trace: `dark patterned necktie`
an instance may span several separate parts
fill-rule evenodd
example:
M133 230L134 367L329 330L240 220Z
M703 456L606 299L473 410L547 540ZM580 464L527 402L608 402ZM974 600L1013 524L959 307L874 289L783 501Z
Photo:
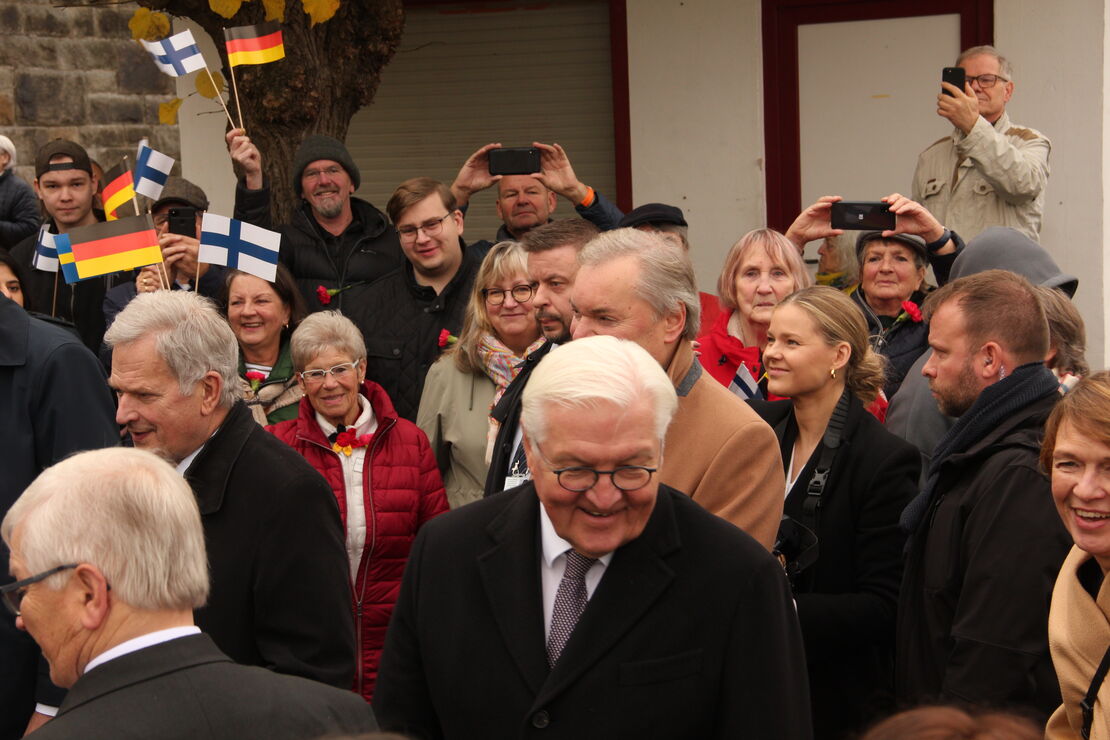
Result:
M554 666L586 606L588 600L584 577L597 559L587 557L571 549L565 553L566 564L564 574L557 591L553 607L551 627L547 644L547 651L549 666Z

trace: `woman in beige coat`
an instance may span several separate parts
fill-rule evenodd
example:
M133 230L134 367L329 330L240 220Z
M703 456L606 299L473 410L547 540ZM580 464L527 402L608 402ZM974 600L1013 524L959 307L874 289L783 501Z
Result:
M1052 477L1052 492L1058 510L1075 543L1061 569L1053 592L1049 622L1049 643L1064 702L1051 717L1046 728L1046 739L1082 739L1086 727L1091 740L1110 740L1110 680L1098 682L1101 663L1103 676L1110 665L1110 588L1105 577L1110 567L1110 373L1101 372L1084 379L1059 402L1048 421L1040 460ZM1089 693L1092 699L1089 712L1083 706Z

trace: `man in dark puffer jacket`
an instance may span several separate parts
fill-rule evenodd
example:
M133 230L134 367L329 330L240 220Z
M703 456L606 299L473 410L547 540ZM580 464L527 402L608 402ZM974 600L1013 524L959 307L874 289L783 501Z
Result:
M290 270L303 294L310 312L326 309L337 310L349 315L351 306L365 301L371 292L369 284L398 267L402 261L397 235L384 214L368 202L351 196L360 185L360 171L343 143L329 136L313 135L306 138L295 154L291 174L296 192L304 201L293 215L292 223L271 227L270 190L263 177L260 152L241 129L232 129L226 136L231 155L244 174L236 187L235 218L265 228L274 228L282 234L280 260ZM355 320L365 335L367 328Z

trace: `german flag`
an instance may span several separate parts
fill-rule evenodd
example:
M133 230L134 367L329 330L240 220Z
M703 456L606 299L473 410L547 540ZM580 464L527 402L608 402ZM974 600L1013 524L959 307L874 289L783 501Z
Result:
M135 197L131 171L121 163L105 174L104 179L105 184L102 191L102 200L108 221L119 219L118 211L119 207Z
M151 217L147 215L129 217L79 228L68 232L68 243L57 242L59 264L66 282L70 283L123 270L131 269L161 262L162 256L158 240Z
M263 64L281 59L285 57L282 33L278 22L270 21L257 25L236 27L224 29L228 59L231 67L246 64Z

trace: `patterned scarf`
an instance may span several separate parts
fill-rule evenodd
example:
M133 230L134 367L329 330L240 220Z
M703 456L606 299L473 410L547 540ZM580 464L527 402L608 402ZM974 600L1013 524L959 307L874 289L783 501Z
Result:
M494 335L486 334L480 340L477 349L486 373L497 387L489 410L498 403L508 386L517 375L522 365L522 360L541 346L545 340L542 336L526 348L523 354L517 355ZM500 424L490 416L487 437L486 464L489 464L492 458L492 450L497 437Z

